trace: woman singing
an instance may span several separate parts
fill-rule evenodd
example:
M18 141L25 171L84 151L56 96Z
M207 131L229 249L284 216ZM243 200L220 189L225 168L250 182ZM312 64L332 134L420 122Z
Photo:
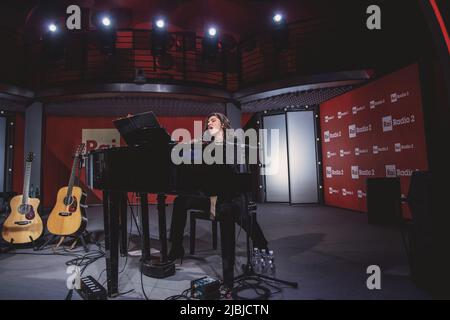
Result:
M233 286L235 257L235 223L241 225L246 232L248 232L249 218L247 214L245 195L235 191L230 191L230 188L224 188L224 191L213 191L209 194L204 196L179 196L175 199L174 204L171 226L171 239L172 245L168 256L169 260L173 261L179 258L182 259L185 253L183 245L183 236L186 223L187 215L188 210L193 209L201 210L210 213L212 218L220 220L221 240L221 247L224 285L230 290ZM222 146L226 144L225 137L225 129L231 129L230 122L226 116L220 113L213 113L208 116L206 126L207 133L212 137L210 143L218 144ZM267 248L267 241L259 225L255 222L252 228L251 236L254 246L260 248ZM222 177L222 173L229 174L237 173L238 169L237 165L223 164L225 170L220 170L220 175L210 177L212 183L217 186L217 190L221 190Z

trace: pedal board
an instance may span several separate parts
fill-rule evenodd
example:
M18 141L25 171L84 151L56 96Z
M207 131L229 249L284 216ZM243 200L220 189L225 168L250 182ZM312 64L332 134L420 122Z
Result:
M206 276L199 279L193 280L191 282L191 292L193 297L197 299L206 300L216 300L220 298L220 281L215 279L208 276Z
M85 300L107 300L107 293L106 289L91 276L81 277L80 289L78 290L77 291L81 297Z

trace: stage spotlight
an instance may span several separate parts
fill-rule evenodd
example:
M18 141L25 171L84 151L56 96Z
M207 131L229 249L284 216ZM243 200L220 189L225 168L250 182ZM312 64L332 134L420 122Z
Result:
M101 52L105 55L112 55L115 53L116 39L116 30L113 19L110 15L103 13L97 15L96 20L96 25L98 29L97 31L98 35L98 44Z
M103 16L102 22L103 26L108 27L111 25L111 21L109 17L105 16L104 18Z
M169 47L170 43L170 36L167 30L167 24L164 18L158 17L153 20L153 26L151 32L151 41L152 55L156 57L157 56L161 56L165 54Z
M211 37L215 37L217 33L217 32L216 28L212 27L211 26L208 30L208 35Z
M43 51L48 61L56 62L64 59L65 55L65 36L58 24L54 22L49 22L46 27L42 38L43 42Z
M53 33L57 31L58 30L57 26L53 23L50 23L48 26L48 30Z
M165 22L162 18L158 18L160 19L157 19L155 24L157 28L162 29L165 27Z
M64 30L65 29L61 28L61 23L60 23L56 21L48 21L43 27L43 33L42 35L43 39L56 39L62 36Z
M100 11L94 13L91 18L92 20L93 25L95 26L97 30L105 29L109 29L113 27L115 23L114 24L114 19L113 15L108 12L102 11L101 13Z
M281 24L283 21L283 15L279 13L276 13L273 17L273 22L276 24Z
M273 34L273 42L275 51L280 51L288 49L289 43L289 30L284 16L280 13L277 13L273 15L272 19L274 27Z
M217 55L219 48L219 44L217 27L209 26L202 41L202 59L205 61L214 62Z

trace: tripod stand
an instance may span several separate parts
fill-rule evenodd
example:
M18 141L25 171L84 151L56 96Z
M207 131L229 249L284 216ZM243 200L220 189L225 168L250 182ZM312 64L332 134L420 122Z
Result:
M246 265L243 267L244 271L242 275L237 276L234 280L242 280L248 278L260 278L280 283L285 284L291 287L295 288L299 287L297 283L279 279L265 275L257 273L254 270L251 259L250 240L250 232L246 232L246 241L247 261ZM250 223L248 231L251 231L254 223L256 220L256 203L248 201L246 195L246 203L248 204L247 209L248 209L247 213L250 219Z

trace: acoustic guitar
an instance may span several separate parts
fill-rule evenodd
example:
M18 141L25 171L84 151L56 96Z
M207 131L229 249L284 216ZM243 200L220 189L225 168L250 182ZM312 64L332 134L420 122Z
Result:
M38 211L40 200L37 198L29 198L29 192L30 180L33 157L33 153L30 152L25 160L25 169L23 190L23 194L15 196L11 199L10 204L11 212L3 224L2 232L2 236L5 241L16 244L21 244L33 242L41 236L43 231L43 223Z
M82 154L85 144L80 144L75 152L73 164L68 186L60 188L57 194L57 198L56 203L47 220L47 228L49 232L55 235L66 236L79 234L83 232L87 224L87 218L85 210L85 204L86 196L80 187L74 185L77 170L81 154Z

